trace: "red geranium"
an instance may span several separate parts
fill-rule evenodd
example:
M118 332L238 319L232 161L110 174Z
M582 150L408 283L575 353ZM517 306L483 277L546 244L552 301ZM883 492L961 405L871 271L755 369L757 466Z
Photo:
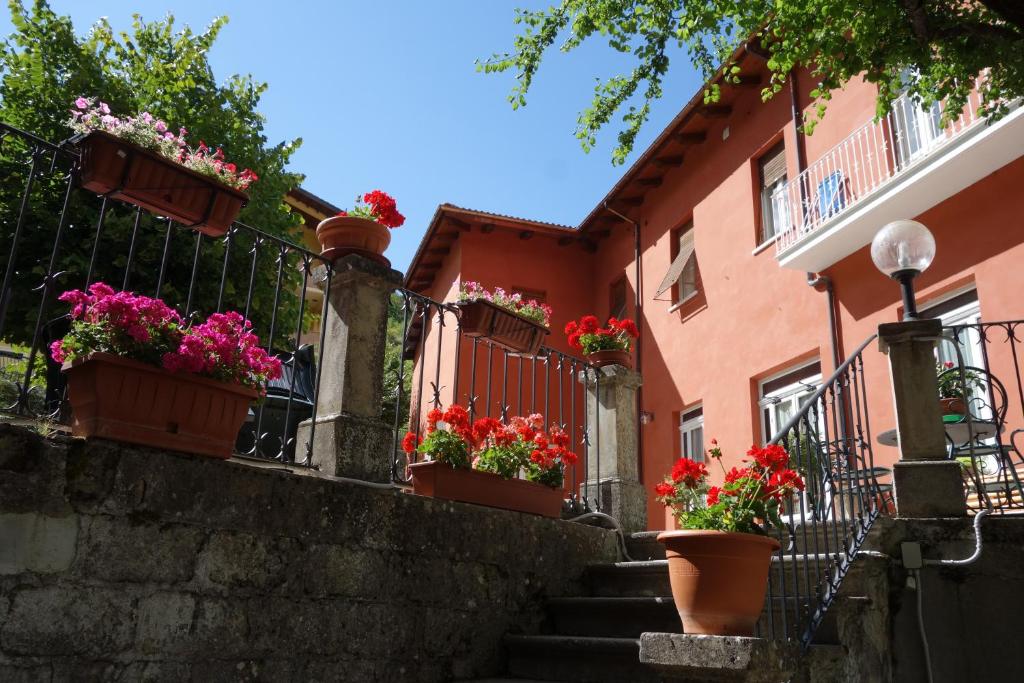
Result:
M355 216L369 219L393 229L399 227L405 223L405 217L398 211L394 198L380 190L374 190L356 198L356 205L349 211L340 211L337 216Z
M623 350L628 351L631 347L631 339L638 337L639 332L634 322L628 318L620 320L614 317L609 318L606 326L602 328L596 316L591 315L585 315L578 321L570 321L564 329L569 346L582 352L588 354L603 350Z

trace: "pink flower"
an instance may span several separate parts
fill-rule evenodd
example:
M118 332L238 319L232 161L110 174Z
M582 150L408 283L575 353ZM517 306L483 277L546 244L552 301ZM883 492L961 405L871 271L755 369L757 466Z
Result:
M63 349L62 340L56 340L50 346L50 353L53 360L58 363L62 363L66 360L66 355Z
M84 110L89 107L89 102L86 98L79 96L75 101L75 106L79 109Z

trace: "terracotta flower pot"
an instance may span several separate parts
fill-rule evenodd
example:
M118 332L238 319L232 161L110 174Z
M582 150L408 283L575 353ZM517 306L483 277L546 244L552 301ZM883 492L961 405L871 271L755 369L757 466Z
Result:
M549 332L548 328L529 319L482 299L473 301L456 303L456 307L460 310L459 319L460 328L464 336L488 339L496 345L513 352L529 356L536 356L545 337Z
M238 433L247 415L249 404L259 396L257 390L185 374L170 373L160 368L106 353L94 353L64 364L72 413L72 433L76 436L105 438L148 446L189 452L229 459Z
M940 398L939 400L941 412L944 415L962 415L966 414L966 409L964 400L961 398Z
M452 500L552 517L560 516L564 496L562 490L519 479L504 479L492 473L469 469L454 468L443 462L429 461L409 465L414 493L425 496Z
M586 355L586 359L593 365L597 367L602 367L610 365L619 365L628 368L632 368L632 361L630 352L626 350L616 349L607 349L594 352Z
M665 531L657 537L666 547L673 598L682 621L684 632L688 634L751 636L763 609L772 554L781 546L775 539L751 534L714 531Z
M245 193L191 170L157 153L140 147L102 131L93 131L75 142L80 153L79 178L83 188L142 208L159 215L166 216L183 225L215 237L224 235L249 198Z
M389 228L373 220L355 216L334 216L319 223L316 229L316 236L321 246L323 255L332 260L354 253L390 265L383 255L390 243L391 237Z

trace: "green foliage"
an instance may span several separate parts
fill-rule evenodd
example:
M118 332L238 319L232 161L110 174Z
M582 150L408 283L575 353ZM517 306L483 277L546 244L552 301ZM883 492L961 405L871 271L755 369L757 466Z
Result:
M611 161L623 164L649 115L651 103L661 96L671 50L682 47L707 82L720 71L726 82L736 82L739 70L732 55L746 43L759 41L767 53L771 77L761 96L767 100L781 91L794 67L809 66L819 85L810 95L817 100L816 114L805 123L809 132L825 110L832 92L860 74L879 86L878 114L887 114L891 101L905 85L902 75L908 68L920 75L908 87L913 96L927 104L946 99L948 112L960 112L979 72L992 69L982 88L986 113L996 117L1007 112L1007 102L1024 95L1024 4L1016 0L865 2L861 0L708 0L701 2L678 0L562 0L554 6L540 11L517 10L515 23L523 29L515 38L513 50L478 62L478 69L488 73L514 71L517 82L508 98L514 108L526 105L526 97L546 51L560 39L559 51L569 52L590 38L605 40L611 49L634 57L633 70L597 82L592 105L578 116L576 135L587 152L596 144L596 133L623 109L621 130ZM719 86L708 84L704 101L719 100Z
M525 468L529 479L530 469L530 455L534 447L532 443L527 443L521 440L517 440L507 445L492 445L481 451L476 466L479 470L493 473L507 479L516 478L521 469Z
M228 18L218 17L200 32L176 27L173 16L148 23L135 14L131 32L115 33L106 19L100 19L83 39L76 36L70 17L56 15L44 0L37 0L28 8L19 0L8 2L15 31L0 46L0 121L53 142L69 138L69 109L77 96L98 97L120 113L147 110L173 127L187 127L190 140L222 147L238 167L254 169L261 179L249 189L249 201L239 219L286 241L297 242L299 218L284 206L283 197L302 177L284 170L301 140L268 144L258 104L268 85L238 74L218 83L208 62L208 54ZM269 334L278 276L279 249L265 241L254 256L255 238L240 233L232 243L229 264L224 268L225 241L204 238L196 273L191 311L213 312L220 299L222 273L226 273L221 308L242 310L251 287L252 301L248 315L262 339ZM47 271L66 186L67 162L50 171L36 178L24 222L28 228L18 249L16 289L36 287ZM74 191L69 202L66 233L54 267L65 274L54 284L55 293L84 285L101 201L87 192ZM0 252L8 254L27 176L30 147L9 135L0 154ZM107 212L94 279L122 286L134 224L134 210L115 202ZM166 236L166 222L145 215L140 223L134 264L128 289L154 294ZM177 226L173 231L161 297L184 313L197 243L194 232ZM274 324L275 347L285 348L297 329L300 255L291 253L281 269L281 306ZM13 297L4 333L14 341L30 341L39 304L37 295Z
M533 462L529 462L526 467L525 472L525 476L526 480L541 484L553 488L562 488L564 481L564 473L565 465L559 464L550 468L544 468Z
M454 468L460 468L467 469L471 467L471 460L469 447L465 440L454 432L443 429L437 429L427 435L417 449L422 454L429 455L431 459L449 464Z
M396 293L391 295L388 308L387 337L385 349L382 401L382 413L384 424L403 426L408 423L410 407L413 366L412 361L403 360L404 339L403 334L403 324L405 313L402 296Z

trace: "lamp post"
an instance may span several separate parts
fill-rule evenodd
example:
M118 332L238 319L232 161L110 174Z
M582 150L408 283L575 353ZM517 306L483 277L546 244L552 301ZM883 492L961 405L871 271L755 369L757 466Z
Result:
M875 236L871 244L871 258L877 268L884 274L898 281L901 286L904 308L903 321L917 320L917 310L913 287L913 279L930 266L935 254L936 247L934 238L925 225L911 220L898 220L885 225Z

